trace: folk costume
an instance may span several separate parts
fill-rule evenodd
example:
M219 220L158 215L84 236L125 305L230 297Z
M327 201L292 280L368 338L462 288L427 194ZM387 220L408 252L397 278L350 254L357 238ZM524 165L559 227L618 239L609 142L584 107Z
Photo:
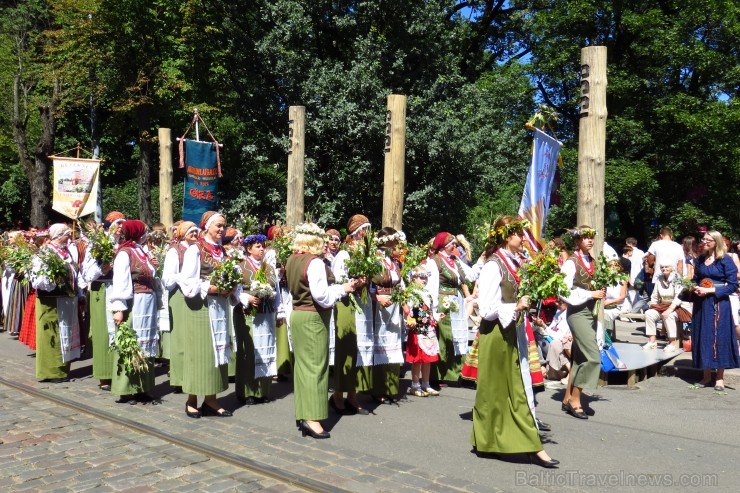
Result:
M717 259L709 265L705 265L706 256L701 256L696 260L693 282L698 286L707 286L710 281L715 288L715 293L702 297L694 296L691 337L692 341L692 361L694 367L705 369L736 368L740 367L737 336L733 323L729 296L738 289L737 268L729 255L724 255L722 259Z
M68 379L71 361L80 357L80 338L78 318L78 300L80 293L77 280L76 258L67 246L60 245L53 241L70 234L66 224L54 224L50 229L50 237L52 241L41 249L40 254L48 252L58 256L64 261L68 269L68 277L60 286L43 274L44 266L40 255L34 256L31 284L37 290L36 309L36 378L41 381L48 380L56 381Z
M562 271L565 275L564 281L571 294L563 300L567 302L567 321L573 335L571 375L574 387L585 388L596 388L600 371L600 352L597 343L597 321L593 314L596 301L591 295L591 284L595 270L595 262L591 256L576 250L573 255L563 264Z
M276 316L277 320L276 329L276 359L278 378L288 378L284 376L291 373L292 361L292 344L290 339L289 326L289 313L292 308L291 298L284 272L284 265L278 265L277 258L277 252L272 246L265 249L265 257L263 261L267 262L273 269L277 273L279 285L279 294L280 304ZM271 242L280 231L278 226L272 225L267 232L267 240Z
M332 306L345 294L342 285L328 285L326 266L319 257L305 253L293 253L286 262L286 277L292 297L293 310L291 314L291 331L293 339L295 364L294 369L295 419L317 421L328 418L328 335Z
M276 340L276 314L279 303L278 291L279 287L275 271L267 264L247 255L240 265L242 270L243 286L240 302L234 309L233 314L235 337L236 373L235 378L237 398L243 401L251 397L258 401L267 399L271 387L272 379L277 373ZM249 296L261 296L250 288L257 273L263 267L269 285L275 291L271 297L263 297L260 306L254 307L249 302Z
M479 280L479 306L482 319L479 331L479 349L477 369L478 382L473 413L473 430L471 436L471 444L478 453L517 453L536 452L542 449L535 419L526 394L522 370L523 362L519 350L518 333L524 331L524 326L517 321L519 315L516 310L518 282L516 271L511 268L512 259L508 258L509 252L499 248L484 265Z
M214 395L228 389L228 364L230 349L229 331L230 315L229 299L223 295L208 295L208 290L211 285L210 277L215 267L226 259L226 253L222 246L211 242L205 238L201 238L198 244L189 246L184 255L182 270L178 279L178 284L185 298L186 311L183 317L184 345L184 358L182 388L184 393L192 395Z
M146 370L134 373L127 373L119 360L119 353L114 350L111 393L120 396L130 396L149 393L154 387L154 361L159 349L159 338L157 318L157 296L155 290L155 270L143 248L137 241L147 230L143 222L136 220L127 220L121 227L128 239L121 242L115 256L113 264L113 279L110 288L108 309L112 312L124 312L124 317L136 335L140 347L146 356L148 365Z
M405 361L408 363L432 363L438 361L439 357L439 345L436 334L436 329L437 323L433 315L431 294L424 290L419 292L423 298L421 302L414 300L410 301L408 306L409 312L406 316L414 319L415 324L414 328L408 328L408 335L406 347L406 354Z
M455 241L455 237L448 233L440 233L435 238L433 246L438 252L434 257L426 262L430 274L427 288L432 294L435 312L439 321L438 326L438 335L440 350L439 361L432 366L431 379L441 381L457 381L461 374L463 356L468 352L468 325L465 306L465 300L461 288L465 281L475 281L477 276L473 270L454 256L447 255L443 250L446 245ZM445 303L445 297L457 304L457 310L448 312L445 317L440 320L439 314L443 311L442 307Z
M194 223L186 221L178 225L177 236L183 240L173 244L166 254L162 274L162 283L168 294L169 319L170 331L169 341L170 345L169 354L169 382L172 387L182 387L185 348L186 344L186 335L185 326L187 310L183 293L178 284L178 278L182 269L185 253L189 246L188 242L184 238L190 233L198 230Z

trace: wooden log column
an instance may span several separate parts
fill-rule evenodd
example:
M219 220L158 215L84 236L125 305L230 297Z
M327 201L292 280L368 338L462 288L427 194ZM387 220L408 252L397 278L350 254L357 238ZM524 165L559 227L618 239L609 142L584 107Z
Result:
M405 174L405 137L406 95L389 95L387 100L386 133L384 149L385 153L384 172L384 184L382 222L382 226L389 226L401 231L404 200Z
M290 146L288 156L287 198L286 225L292 228L304 221L304 168L305 146L305 106L290 106L289 111L289 134Z
M158 128L159 154L159 159L160 163L159 172L159 212L160 222L164 225L169 236L173 223L172 184L173 175L172 164L172 140L171 129L167 128Z

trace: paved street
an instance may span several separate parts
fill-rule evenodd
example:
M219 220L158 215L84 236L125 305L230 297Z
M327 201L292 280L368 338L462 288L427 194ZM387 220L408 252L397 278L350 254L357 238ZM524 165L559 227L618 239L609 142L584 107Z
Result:
M590 393L589 401L596 414L587 421L576 420L560 411L561 389L548 389L538 395L538 417L552 425L554 431L545 435L545 448L562 463L558 470L478 458L470 452L469 438L474 391L466 388L445 388L439 398L410 398L399 405L376 405L366 398L361 402L374 411L370 416L332 417L327 424L333 438L319 441L301 437L294 425L291 383L276 384L273 389L274 403L241 408L231 390L223 395L222 404L235 412L234 418L189 420L183 412L184 396L169 393L165 374L158 376L155 394L162 397L161 406L116 404L112 395L99 391L90 376L89 360L74 364L73 381L63 384L41 384L34 381L32 352L5 334L0 334L0 377L54 396L183 441L184 445L201 444L226 454L217 459L126 428L49 401L0 384L0 454L5 465L0 472L0 491L35 481L37 486L63 483L72 491L82 475L90 474L85 480L116 491L134 487L168 490L169 481L182 481L193 489L209 491L263 489L286 492L298 488L233 465L241 461L295 475L330 488L359 492L434 491L442 492L547 491L675 491L681 484L694 491L735 491L739 482L740 436L737 431L739 394L731 385L723 395L710 389L690 389L688 379L661 376L640 382L637 386L611 385ZM619 324L620 339L640 339L639 324ZM186 489L184 484L172 482L172 489ZM228 465L219 459L237 458Z

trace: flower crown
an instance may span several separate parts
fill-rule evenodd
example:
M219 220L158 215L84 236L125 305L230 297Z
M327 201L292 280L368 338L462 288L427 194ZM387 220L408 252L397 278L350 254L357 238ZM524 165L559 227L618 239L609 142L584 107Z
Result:
M297 226L294 230L295 234L300 234L316 236L326 241L328 239L328 235L324 231L324 230L315 224L311 223L305 223Z
M147 233L147 238L149 241L158 242L165 242L169 239L164 231L156 230L158 231L151 231Z
M574 228L569 231L573 238L593 238L599 233L595 229L587 227L581 228Z
M489 236L489 242L497 245L504 242L510 235L518 231L522 231L530 227L530 222L525 219L520 220L515 220L507 224L502 225L490 231Z
M259 234L252 234L254 235L249 235L244 238L241 243L244 245L248 245L258 243L264 243L267 241L267 237L265 235Z
M384 245L391 242L396 241L402 241L402 236L400 230L395 233L390 235L385 235L377 238L376 240L378 244L379 245Z

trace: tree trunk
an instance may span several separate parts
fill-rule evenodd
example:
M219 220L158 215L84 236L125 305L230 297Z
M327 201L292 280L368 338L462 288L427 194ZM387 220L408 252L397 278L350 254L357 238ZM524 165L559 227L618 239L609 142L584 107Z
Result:
M139 169L139 219L150 226L154 223L151 207L151 180L152 138L150 131L151 115L151 106L147 105L140 105L137 110L139 130L139 144L140 148Z

